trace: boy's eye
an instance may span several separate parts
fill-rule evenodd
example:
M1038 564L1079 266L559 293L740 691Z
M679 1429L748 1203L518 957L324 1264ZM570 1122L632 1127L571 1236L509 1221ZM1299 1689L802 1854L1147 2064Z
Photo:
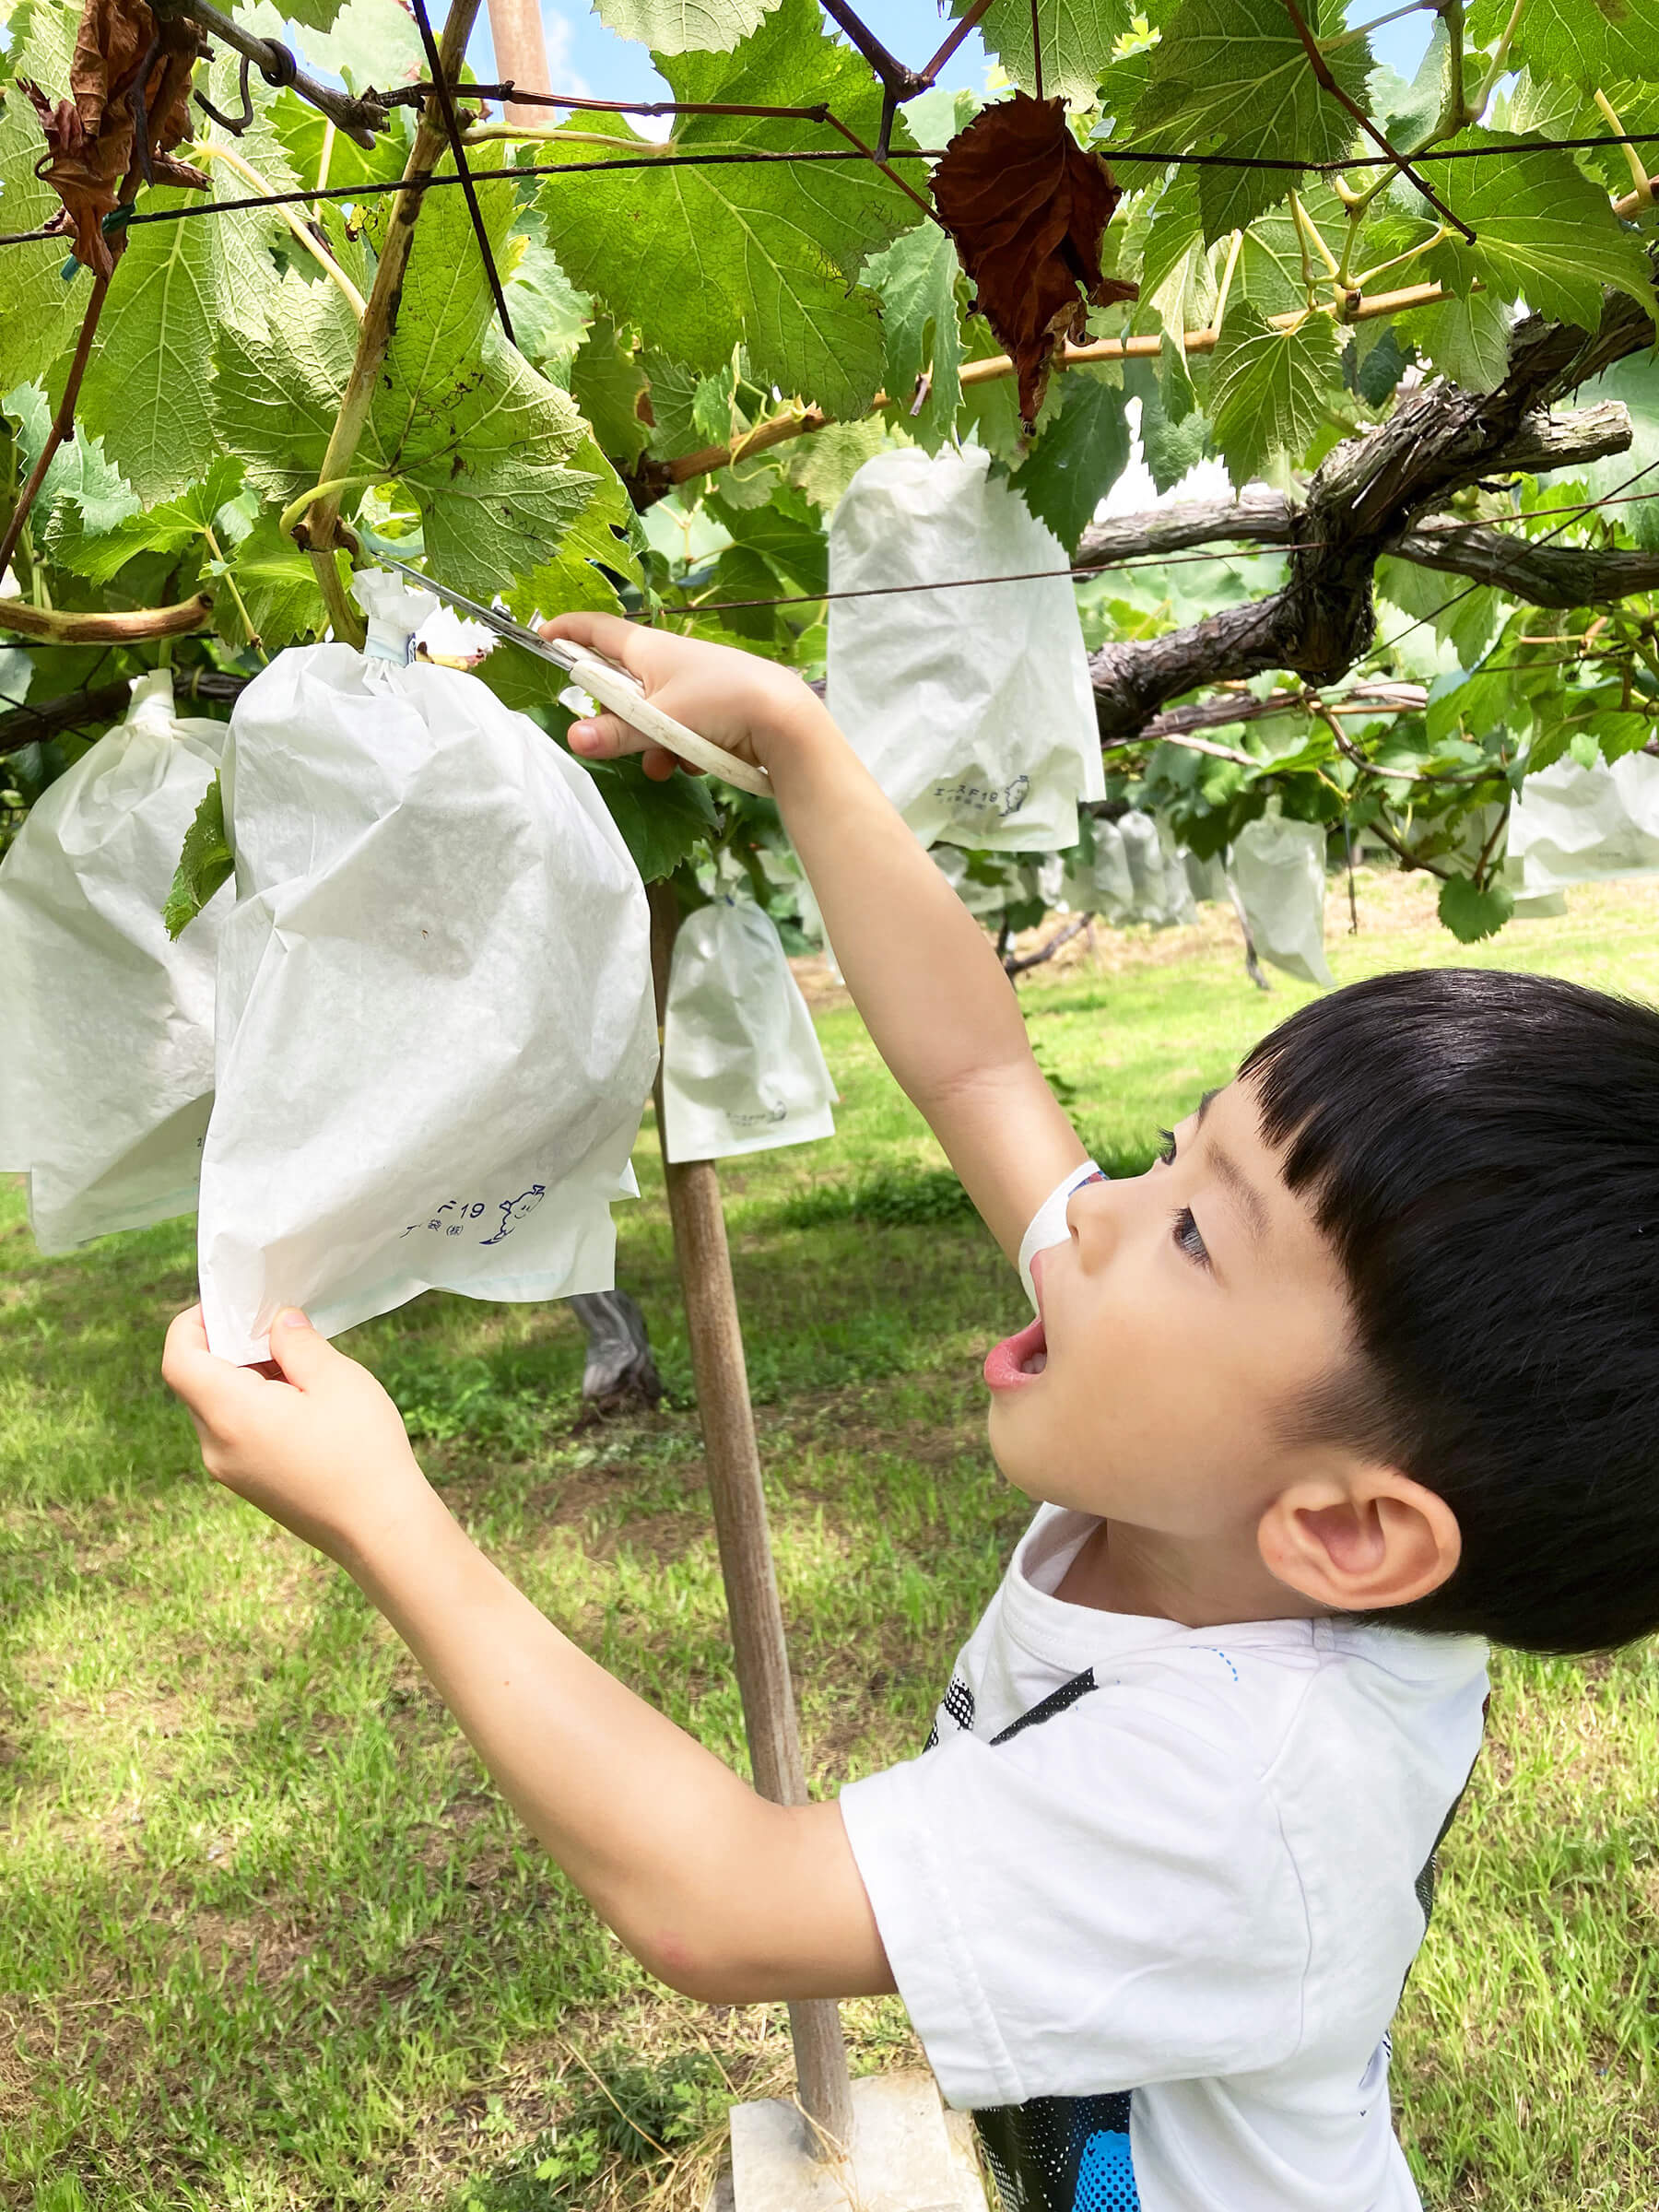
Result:
M1173 1131L1160 1128L1159 1135L1161 1141L1159 1149L1159 1158L1165 1166L1173 1164L1177 1152L1176 1139Z
M1211 1265L1210 1257L1191 1209L1182 1206L1173 1216L1173 1240L1184 1256L1194 1264L1206 1268Z

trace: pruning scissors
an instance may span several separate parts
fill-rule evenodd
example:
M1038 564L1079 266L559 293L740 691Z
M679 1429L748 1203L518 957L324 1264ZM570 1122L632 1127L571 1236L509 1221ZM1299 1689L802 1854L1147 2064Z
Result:
M689 764L704 770L753 794L771 795L771 784L767 772L711 742L653 705L635 676L606 657L571 642L546 639L497 610L468 598L435 579L376 548L374 562L395 570L509 642L567 671L576 686L652 741Z

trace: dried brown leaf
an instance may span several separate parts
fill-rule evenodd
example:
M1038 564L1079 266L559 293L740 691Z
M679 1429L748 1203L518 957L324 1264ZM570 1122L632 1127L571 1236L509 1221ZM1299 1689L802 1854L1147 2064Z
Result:
M100 276L112 273L115 253L102 230L103 220L145 178L205 190L208 181L198 170L171 158L169 150L191 135L190 98L193 70L202 46L197 28L184 18L159 21L144 0L86 0L70 69L70 98L53 100L37 84L18 80L35 106L48 149L36 172L53 186L65 208L56 228L73 240L74 257ZM143 147L137 138L140 113L145 124Z
M948 144L932 179L935 210L956 242L963 266L976 286L977 304L1016 363L1022 418L1031 425L1041 404L1053 356L1065 340L1086 335L1087 307L1138 298L1138 285L1102 274L1100 253L1106 226L1122 195L1103 158L1078 146L1065 122L1062 100L1039 100L1018 90L1009 100L986 108Z

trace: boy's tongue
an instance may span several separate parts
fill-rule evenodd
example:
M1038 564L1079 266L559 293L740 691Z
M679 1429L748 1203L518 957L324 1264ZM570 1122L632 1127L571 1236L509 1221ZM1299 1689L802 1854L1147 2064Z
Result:
M994 1347L984 1362L984 1379L993 1392L1030 1383L1040 1378L1046 1366L1047 1347L1043 1321L1040 1318Z

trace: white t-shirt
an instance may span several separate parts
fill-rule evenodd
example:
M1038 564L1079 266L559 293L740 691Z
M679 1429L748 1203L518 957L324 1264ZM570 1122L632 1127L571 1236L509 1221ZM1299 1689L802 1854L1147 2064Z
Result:
M1007 2206L1024 2212L1418 2212L1419 2199L1389 2121L1387 2028L1432 1908L1433 1855L1478 1751L1487 1688L1484 1642L1319 1621L1269 1620L1202 1630L1064 1603L1053 1594L1095 1520L1042 1507L958 1664L924 1756L847 1787L840 1806L898 1985L948 2101L971 2109Z

